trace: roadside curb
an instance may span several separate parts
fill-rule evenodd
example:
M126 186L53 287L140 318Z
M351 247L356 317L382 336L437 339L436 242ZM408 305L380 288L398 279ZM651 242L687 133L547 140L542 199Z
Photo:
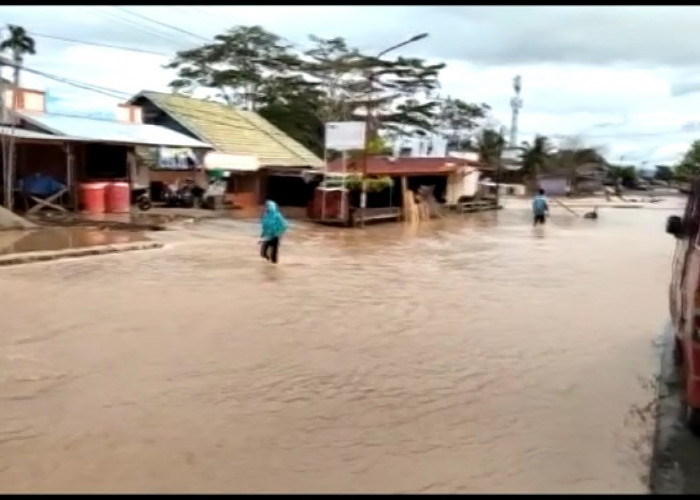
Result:
M157 249L163 248L164 244L150 241L144 242L119 244L95 246L55 251L43 251L11 254L4 256L0 256L0 267L56 260L67 258L73 258L120 253L131 251Z
M684 421L683 385L674 362L674 334L669 324L662 339L661 363L658 398L657 416L650 475L650 493L655 494L700 494L700 438L689 430Z
M672 444L675 436L682 433L679 423L680 403L679 387L674 373L673 350L674 341L671 327L669 323L665 328L660 339L659 352L659 382L656 395L657 404L650 470L649 482L650 494L683 494L684 476L677 456L674 456Z

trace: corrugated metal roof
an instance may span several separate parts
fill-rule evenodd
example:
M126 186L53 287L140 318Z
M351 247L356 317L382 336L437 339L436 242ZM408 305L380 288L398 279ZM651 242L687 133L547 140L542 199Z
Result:
M302 145L274 126L258 114L254 112L238 110L220 103L191 98L185 96L145 91L132 98L130 103L141 97L146 98L200 138L209 142L220 152L241 155L256 155L263 166L296 167L308 166L313 167L322 167L323 161Z
M32 140L49 141L59 142L72 140L72 138L27 130L26 129L16 128L12 131L10 127L0 126L0 135L5 136L13 135L18 139Z
M161 126L146 124L134 124L83 117L78 117L62 115L18 112L20 116L36 126L54 134L88 142L103 142L149 146L164 146L213 149L210 145Z

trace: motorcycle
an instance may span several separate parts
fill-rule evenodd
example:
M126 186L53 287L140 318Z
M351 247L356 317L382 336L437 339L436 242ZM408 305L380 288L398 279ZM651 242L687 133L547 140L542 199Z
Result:
M147 193L143 193L137 197L137 205L141 211L149 211L152 206L152 202L149 194Z
M203 190L197 186L192 181L188 180L185 185L178 189L176 185L167 185L163 193L163 200L167 207L198 208L201 204Z
M148 187L140 189L135 189L132 193L132 200L134 200L139 209L143 211L148 211L152 206L152 202Z

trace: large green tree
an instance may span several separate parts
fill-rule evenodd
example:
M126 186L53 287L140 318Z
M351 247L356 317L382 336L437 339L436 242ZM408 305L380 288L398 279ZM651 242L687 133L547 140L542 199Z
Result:
M291 77L287 79L278 78L266 85L258 97L259 105L257 111L266 119L319 156L323 155L324 146L323 142L324 130L324 122L320 119L321 110L324 105L324 98L314 86L297 81L299 77Z
M669 166L663 165L655 165L654 179L667 182L674 180L675 174L673 168Z
M0 42L0 52L5 51L9 51L14 65L14 80L13 84L17 86L20 84L21 67L25 55L34 55L36 52L35 42L33 38L29 36L23 27L14 25L7 25L8 36Z
M177 78L169 84L174 90L191 94L198 86L218 90L218 96L231 105L236 105L251 110L257 109L260 94L271 77L286 76L291 69L299 66L300 62L290 51L291 46L283 43L280 37L259 26L238 26L214 37L214 41L195 48L178 52L175 57L165 68L177 69Z
M429 97L439 87L438 74L445 64L430 64L419 58L397 58L392 60L364 54L355 48L350 47L342 37L326 39L310 36L313 46L303 53L301 69L310 81L315 82L324 99L318 115L323 122L350 120L366 121L368 111L370 113L369 130L370 138L376 136L380 130L402 133L434 130L438 101Z
M675 172L677 177L682 180L688 181L700 175L700 140L696 140L691 145L680 162L676 165Z
M352 90L362 86L364 78L360 71L363 57L357 49L350 48L342 37L326 39L310 35L311 48L304 52L302 68L304 74L311 81L316 83L316 88L323 98L319 101L316 113L322 122L350 120L353 116L356 106L354 102L355 94Z
M352 90L356 96L353 100L355 107L352 118L359 119L366 115L368 109L373 119L370 122L370 136L382 129L405 131L406 129L426 132L434 130L434 120L438 109L438 102L431 98L431 93L439 87L439 71L444 68L444 64L429 64L418 58L407 58L399 57L393 61L374 57L365 57L360 63L365 75L365 82L353 85Z
M474 130L487 115L490 110L490 106L484 103L478 104L466 102L460 99L455 99L448 97L445 99L439 99L435 128L441 131L448 137L449 145L454 148L459 149L469 146L472 135Z
M445 64L433 64L419 58L398 57L391 59L364 54L352 47L341 37L328 38L310 37L311 46L304 51L295 50L278 36L258 26L237 26L216 37L213 42L188 50L178 52L167 67L177 71L177 78L170 83L175 92L190 93L197 88L208 88L216 91L227 104L257 111L285 132L320 155L323 150L324 123L330 121L365 120L369 111L370 139L376 138L380 132L411 133L430 132L449 123L458 129L468 129L487 109L482 105L472 105L455 99L445 106L434 95L439 86L439 73Z
M491 167L494 168L499 164L506 144L506 140L498 131L490 129L485 129L480 134L477 141L477 146L480 158L482 162Z
M0 42L0 52L9 51L13 64L13 86L16 88L20 86L20 82L21 68L25 55L32 55L36 53L35 41L27 33L23 27L14 25L7 25L8 36ZM3 177L5 189L4 194L5 207L11 210L13 205L13 194L12 187L14 184L15 173L14 156L14 135L7 141L4 135L2 141ZM15 110L17 103L16 92L14 92L12 102L12 109Z

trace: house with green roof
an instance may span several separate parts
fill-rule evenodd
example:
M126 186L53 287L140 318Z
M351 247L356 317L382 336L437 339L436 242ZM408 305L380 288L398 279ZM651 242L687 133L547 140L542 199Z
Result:
M306 205L311 192L307 182L308 172L323 168L323 161L312 152L280 130L255 112L242 110L217 102L193 98L178 94L169 94L142 90L126 104L142 108L142 122L164 126L193 138L212 145L215 149L201 160L205 169L226 171L229 181L229 189L235 205L246 207L260 204L267 196L282 205Z

